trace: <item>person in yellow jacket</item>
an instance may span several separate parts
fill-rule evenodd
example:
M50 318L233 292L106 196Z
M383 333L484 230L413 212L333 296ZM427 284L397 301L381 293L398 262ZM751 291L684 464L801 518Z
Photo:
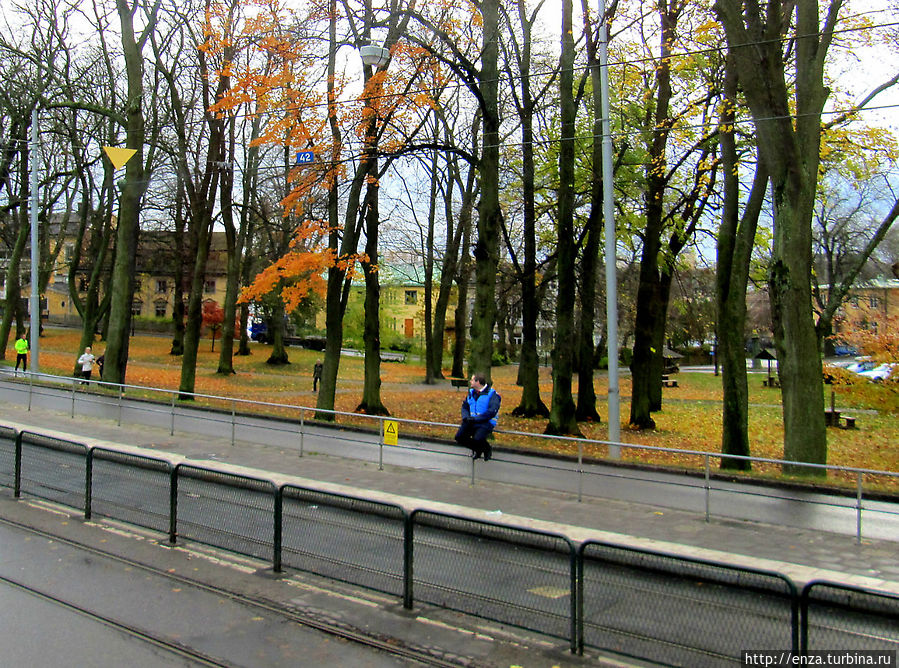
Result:
M27 366L29 346L26 335L23 333L15 342L14 346L17 354L15 370L16 372L18 371L20 362L22 363L23 371L27 371Z

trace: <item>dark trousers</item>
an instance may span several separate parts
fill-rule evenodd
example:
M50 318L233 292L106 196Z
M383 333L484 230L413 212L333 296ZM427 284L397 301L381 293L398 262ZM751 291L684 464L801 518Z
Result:
M24 371L27 371L27 353L18 353L17 356L15 369L18 370L20 362L22 363L22 367Z
M317 386L320 380L320 378L314 375L313 380L313 391L317 393Z
M470 448L475 458L483 456L486 460L492 458L492 448L486 440L493 430L493 425L489 422L483 422L463 421L458 430L455 436L455 440L460 444Z

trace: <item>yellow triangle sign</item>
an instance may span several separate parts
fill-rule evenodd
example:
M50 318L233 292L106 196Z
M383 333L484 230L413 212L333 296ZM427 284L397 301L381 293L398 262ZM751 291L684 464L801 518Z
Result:
M120 168L125 165L132 156L137 152L136 149L121 148L115 147L103 147L103 149L116 169Z

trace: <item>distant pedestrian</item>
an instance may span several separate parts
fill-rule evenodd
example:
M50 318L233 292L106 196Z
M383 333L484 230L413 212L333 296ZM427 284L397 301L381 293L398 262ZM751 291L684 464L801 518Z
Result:
M317 360L314 365L313 370L313 391L317 393L318 385L322 378L323 368L323 364L321 360Z
M26 335L23 333L15 342L14 346L17 354L16 361L15 372L17 372L21 361L23 372L27 371L27 367L29 347L28 341Z
M461 407L462 422L455 436L456 441L472 450L472 459L477 459L483 456L485 461L491 460L492 454L492 448L487 440L497 423L497 416L501 403L501 396L487 382L485 375L480 373L474 373L470 381L470 389Z
M102 381L103 375L103 371L105 360L105 353L96 359L96 363L98 370L99 377Z
M92 349L88 345L85 349L83 354L78 358L78 362L81 366L81 375L84 380L88 382L91 377L93 365L96 359L92 353Z

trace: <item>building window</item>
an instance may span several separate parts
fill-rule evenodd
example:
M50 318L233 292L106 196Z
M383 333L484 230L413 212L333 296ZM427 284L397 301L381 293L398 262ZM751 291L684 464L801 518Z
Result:
M159 279L156 283L157 283L157 287L156 292L159 293L165 293L168 291L167 280L163 279Z
M216 280L206 280L204 286L204 292L208 294L215 293L216 289Z
M141 315L142 311L143 305L142 301L138 300L134 300L132 303L132 316L136 317Z
M88 279L84 276L79 276L78 281L78 288L79 292L87 292L88 288Z
M133 286L134 284L134 291L138 293L142 291L142 284L140 279L134 279Z
M167 303L162 300L155 302L155 317L162 318L166 317L167 307Z
M871 296L869 299L870 307L873 308L878 308L879 306L879 298L875 296Z
M405 290L405 304L412 305L417 303L417 290Z

